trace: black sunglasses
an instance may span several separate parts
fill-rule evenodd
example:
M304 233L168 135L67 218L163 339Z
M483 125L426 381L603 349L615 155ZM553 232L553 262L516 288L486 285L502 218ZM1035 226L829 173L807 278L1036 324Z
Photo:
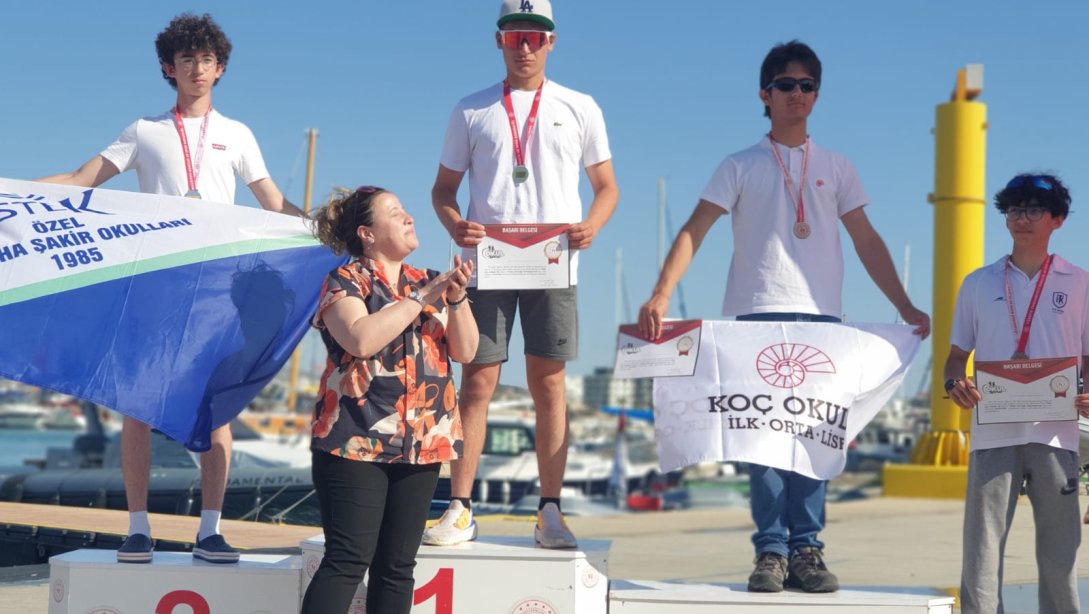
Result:
M1037 188L1047 191L1052 190L1054 186L1050 179L1045 176L1039 175L1032 175L1026 174L1024 175L1019 175L1010 180L1006 187L1015 189L1023 186L1029 184Z
M803 93L811 93L819 89L819 83L814 79L808 78L798 79L787 77L774 80L765 87L765 91L773 88L785 93L789 93L794 91L795 87L799 87Z

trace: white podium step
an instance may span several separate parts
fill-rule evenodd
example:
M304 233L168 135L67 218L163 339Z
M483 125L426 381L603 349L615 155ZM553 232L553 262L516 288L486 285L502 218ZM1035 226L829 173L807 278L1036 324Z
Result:
M905 589L881 587L847 588L833 593L817 594L789 591L778 593L749 593L742 584L732 588L720 585L679 584L650 581L613 581L609 599L609 614L717 614L727 610L739 614L837 613L880 614L952 614L954 597L926 589Z
M606 614L608 605L607 559L611 541L603 540L581 540L578 550L550 550L537 547L531 538L483 537L475 541L453 547L421 547L417 559L413 614ZM319 564L324 550L324 536L318 536L302 542L304 592ZM366 588L362 583L350 614L362 614Z
M112 550L79 550L50 558L50 593L49 614L128 614L132 613L179 614L297 614L300 603L301 560L297 555L243 555L239 564L212 564L193 559L189 553L155 553L152 564L124 564L116 562L116 552Z

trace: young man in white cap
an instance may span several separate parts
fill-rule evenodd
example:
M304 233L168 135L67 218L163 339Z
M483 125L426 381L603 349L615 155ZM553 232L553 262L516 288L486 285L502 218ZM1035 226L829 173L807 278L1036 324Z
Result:
M162 75L177 92L175 105L166 113L137 120L123 131L116 141L74 171L38 179L43 182L96 187L121 172L135 168L141 192L182 196L224 203L234 203L236 175L244 181L264 209L302 217L302 212L285 198L268 174L258 144L248 127L212 109L212 90L226 70L232 44L210 15L197 16L189 13L176 16L155 40ZM150 461L150 426L126 416L122 428L121 445L122 470L130 516L129 534L116 555L120 563L151 563L153 546L147 508ZM200 442L211 449L201 454L201 521L193 556L213 563L236 563L240 556L218 532L231 454L232 438L229 424L212 432L211 442Z
M734 244L722 314L741 320L819 322L838 322L841 318L843 267L839 223L845 227L867 272L905 320L924 338L929 332L929 317L913 305L900 283L885 244L870 223L864 209L868 201L853 167L845 157L812 144L806 123L818 98L822 66L814 50L797 40L772 47L761 66L759 96L772 126L756 145L727 157L714 173L691 216L675 240L650 299L640 309L639 322L642 332L657 339L673 291L710 227L723 215L731 216ZM823 543L817 538L825 523L825 482L792 471L750 464L750 505L757 530L752 538L758 560L747 584L750 592L781 592L786 585L810 592L838 591L838 580L823 563Z
M578 251L587 249L616 208L618 194L602 112L592 98L545 79L545 63L556 42L555 25L549 0L505 0L500 7L495 44L501 50L506 70L504 81L461 99L451 114L432 197L437 216L468 259L476 259L476 247L485 235L484 224L511 223L570 223L567 235L571 251L571 288L544 290L469 290L481 336L480 347L472 364L464 364L460 400L465 442L463 459L452 463L452 502L438 524L425 532L424 544L452 545L476 538L476 526L471 513L470 494L485 436L487 409L499 381L501 365L505 362L516 311L520 310L526 357L527 381L536 409L536 448L541 489L535 540L545 548L574 548L578 544L563 520L560 501L568 444L565 387L565 362L576 358L577 342L576 292ZM578 190L580 169L585 169L594 197L584 218ZM464 216L455 196L467 172L469 180L469 204Z

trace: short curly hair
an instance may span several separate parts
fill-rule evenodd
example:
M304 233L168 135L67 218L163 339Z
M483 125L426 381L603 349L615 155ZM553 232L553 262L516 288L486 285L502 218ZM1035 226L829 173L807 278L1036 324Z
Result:
M1011 208L1035 206L1045 208L1053 217L1065 219L1070 214L1071 197L1068 189L1055 174L1039 174L1023 173L1016 176L995 196L994 205L1003 215Z
M175 17L163 31L156 38L155 45L161 68L163 64L173 66L176 53L188 51L210 51L215 54L218 65L226 69L232 46L226 35L207 12L199 17L191 13L184 13ZM162 68L162 76L177 90L177 82Z

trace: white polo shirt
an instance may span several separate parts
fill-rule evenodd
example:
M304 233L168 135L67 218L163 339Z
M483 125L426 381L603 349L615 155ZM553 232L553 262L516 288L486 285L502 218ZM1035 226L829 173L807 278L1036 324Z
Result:
M113 143L100 153L122 172L132 169L136 170L141 192L147 193L184 196L188 190L188 180L181 142L175 124L174 114L172 110L158 116L142 118L129 125ZM270 176L253 133L243 123L230 119L213 109L209 117L197 186L203 200L231 204L235 203L236 175L247 185ZM195 160L203 117L183 119L191 155Z
M1031 328L1026 353L1033 358L1080 357L1089 355L1089 273L1056 254L1039 301ZM958 293L950 342L962 350L975 352L975 360L1009 360L1016 349L1017 341L1012 330L1005 295L1006 255L994 263L978 269L966 277ZM971 444L973 450L1037 443L1078 452L1079 429L1076 421L978 425L973 418ZM1031 279L1015 266L1011 266L1009 276L1019 333L1039 274Z
M503 87L500 83L461 99L451 114L440 160L442 167L468 174L469 202L465 218L483 224L512 223L573 223L581 221L584 215L578 188L582 169L612 159L602 112L592 98L548 80L542 89L535 131L528 145L523 144L530 176L524 183L515 184L512 178L515 162L510 123L503 102ZM513 90L512 98L520 139L536 92ZM578 250L571 256L571 281L577 283ZM465 249L463 259L475 261L476 249Z
M758 144L724 159L712 176L700 198L723 208L731 216L734 244L722 312L726 316L772 312L797 312L842 317L843 259L839 231L839 219L845 214L867 204L868 200L854 169L846 157L820 147L809 140L809 166L803 191L806 221L813 231L807 239L795 237L797 187L801 181L805 146L789 147L777 144L784 164L793 178L794 197L789 192L768 138L764 137Z

